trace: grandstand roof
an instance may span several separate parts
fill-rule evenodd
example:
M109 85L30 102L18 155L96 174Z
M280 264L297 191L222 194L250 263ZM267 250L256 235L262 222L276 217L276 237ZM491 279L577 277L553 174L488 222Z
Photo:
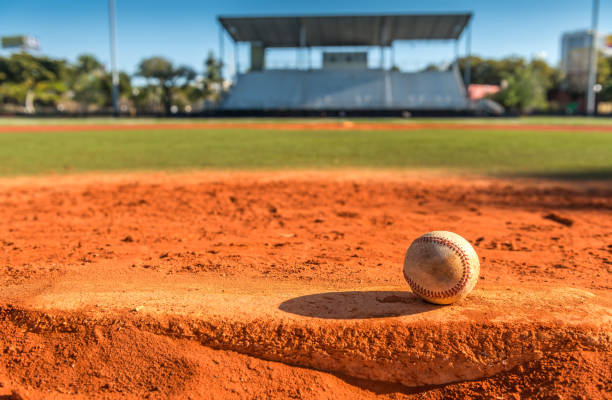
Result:
M259 43L265 47L337 46L389 46L394 40L433 40L458 39L471 17L470 12L461 14L436 14L418 15L414 14L382 15L299 16L219 17L219 21L235 41Z

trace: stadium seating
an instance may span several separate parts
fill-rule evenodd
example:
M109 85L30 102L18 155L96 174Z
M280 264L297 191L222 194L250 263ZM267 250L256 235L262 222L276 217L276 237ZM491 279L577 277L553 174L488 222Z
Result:
M254 71L239 75L237 81L221 105L221 109L232 110L383 110L388 109L403 110L465 110L470 108L463 83L455 71L433 71L409 73L371 69L355 70L274 70Z

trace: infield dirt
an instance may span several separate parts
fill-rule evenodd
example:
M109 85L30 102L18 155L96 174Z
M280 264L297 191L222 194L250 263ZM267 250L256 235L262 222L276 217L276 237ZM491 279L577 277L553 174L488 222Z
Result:
M431 173L340 171L332 172L293 172L88 175L0 180L0 333L0 398L249 398L351 399L356 398L606 398L612 390L610 373L612 342L612 189L608 183L574 183L442 176ZM472 296L452 306L432 306L414 297L402 276L402 258L412 239L432 230L453 230L469 240L481 257L481 277Z

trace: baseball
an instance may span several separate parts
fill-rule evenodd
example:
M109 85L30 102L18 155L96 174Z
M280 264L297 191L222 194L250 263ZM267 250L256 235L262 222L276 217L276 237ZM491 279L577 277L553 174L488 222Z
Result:
M459 235L452 232L442 231L433 231L422 236L413 241L406 253L403 272L405 278L414 293L429 302L437 304L451 304L467 296L473 289L478 279L480 268L478 256L474 249L469 242Z

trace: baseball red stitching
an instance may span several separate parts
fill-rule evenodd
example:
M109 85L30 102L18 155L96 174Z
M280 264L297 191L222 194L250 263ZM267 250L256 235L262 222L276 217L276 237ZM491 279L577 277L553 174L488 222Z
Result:
M418 242L433 243L444 245L448 247L458 255L461 261L463 268L463 274L461 280L455 286L450 289L442 291L433 291L423 287L415 282L404 273L405 278L414 292L424 297L433 298L447 298L455 295L465 287L470 279L470 275L469 260L467 254L457 245L453 242L443 238L435 237L431 237L421 237L416 239L414 243Z

